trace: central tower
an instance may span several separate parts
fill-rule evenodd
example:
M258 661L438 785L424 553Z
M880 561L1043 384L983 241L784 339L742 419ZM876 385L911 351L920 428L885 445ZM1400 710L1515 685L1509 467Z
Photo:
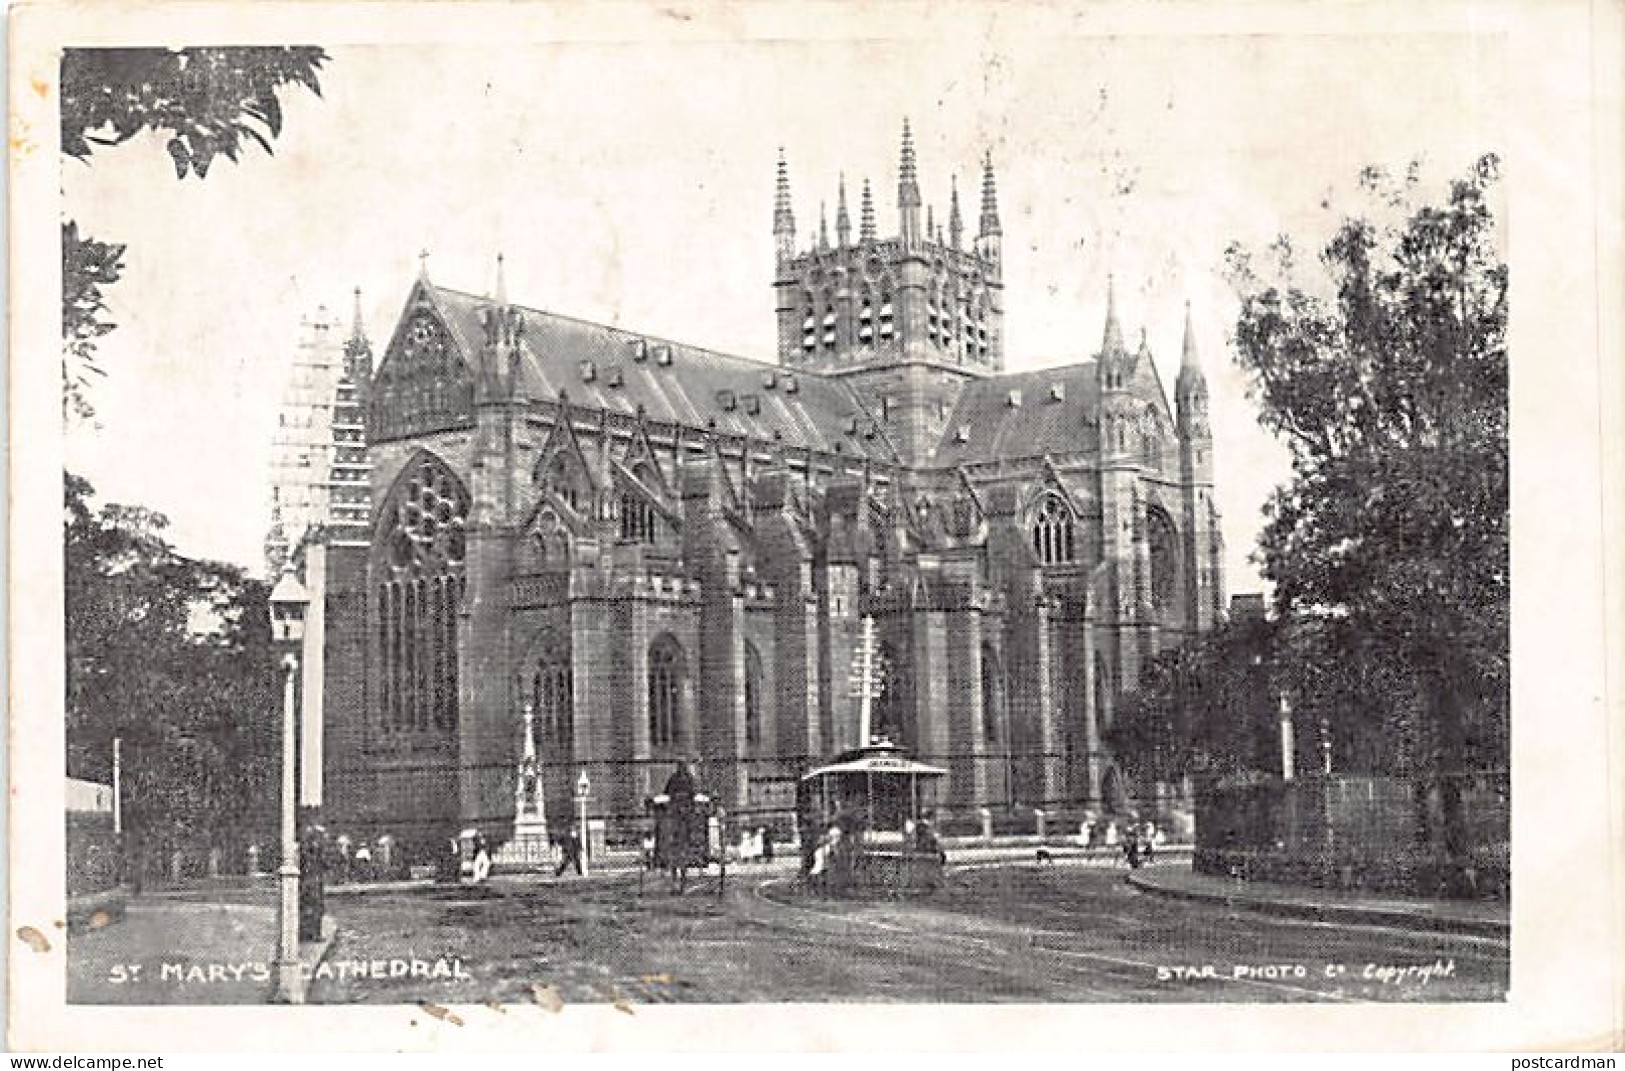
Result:
M951 185L946 234L927 206L924 219L913 138L905 119L898 172L898 229L896 237L877 236L873 196L867 178L862 185L858 234L853 241L844 176L839 180L833 245L822 203L817 234L799 250L786 166L781 150L778 166L773 229L777 248L775 288L781 365L844 378L877 417L906 465L928 462L967 379L1003 371L1001 233L991 157L984 158L980 220L975 237L966 245L956 180Z

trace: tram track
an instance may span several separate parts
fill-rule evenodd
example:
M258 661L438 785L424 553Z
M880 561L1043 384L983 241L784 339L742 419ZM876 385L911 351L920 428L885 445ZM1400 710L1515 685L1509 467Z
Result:
M750 890L754 898L779 910L790 910L837 921L849 926L863 926L918 941L942 943L949 942L976 947L1003 959L1024 959L1035 953L1067 960L1084 960L1100 966L1085 968L1073 963L1059 962L1050 965L1067 974L1099 980L1102 975L1120 982L1126 972L1133 972L1130 981L1141 985L1157 976L1158 969L1167 965L1093 951L1053 947L1034 942L1027 945L1008 945L965 934L922 930L875 919L829 911L770 896L764 891L771 885L788 885L787 879L775 878L757 881ZM1340 991L1300 986L1273 980L1230 976L1222 974L1202 981L1292 994L1296 997L1332 1002L1348 1002L1352 999ZM1050 930L1042 933L1072 940L1083 935L1074 932ZM895 956L900 950L896 945L881 945L882 950ZM1099 990L1102 994L1121 993L1120 989Z

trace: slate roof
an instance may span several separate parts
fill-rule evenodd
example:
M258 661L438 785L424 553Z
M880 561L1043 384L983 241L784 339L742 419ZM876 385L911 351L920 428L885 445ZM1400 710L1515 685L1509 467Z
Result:
M1040 370L1011 373L980 379L967 384L934 452L933 463L941 467L1098 449L1098 390L1095 365L1093 361ZM1019 391L1020 403L1011 405L1011 391ZM1051 389L1059 386L1062 397L1054 398Z
M718 432L770 441L777 430L786 445L830 452L838 445L848 454L892 463L896 452L874 418L848 388L837 380L518 305L525 321L520 391L536 399L555 400L563 389L572 403L633 416L641 404L649 420L705 429L713 419ZM464 353L472 359L481 352L484 336L480 315L491 299L424 283ZM640 339L649 346L646 360L633 359ZM660 364L655 351L659 347L670 349L670 364ZM583 378L582 362L593 363L593 379ZM724 391L734 394L731 408L724 402ZM792 376L796 389L786 389Z

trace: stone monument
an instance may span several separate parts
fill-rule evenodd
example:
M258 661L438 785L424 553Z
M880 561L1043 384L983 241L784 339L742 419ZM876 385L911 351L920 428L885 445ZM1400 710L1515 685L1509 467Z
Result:
M500 865L537 866L548 863L551 854L543 794L533 728L533 713L530 705L526 704L523 711L523 751L517 770L515 793L515 815L513 836L499 850L494 861Z

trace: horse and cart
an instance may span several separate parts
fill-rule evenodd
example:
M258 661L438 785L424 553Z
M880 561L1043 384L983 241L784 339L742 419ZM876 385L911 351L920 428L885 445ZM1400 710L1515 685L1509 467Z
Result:
M938 785L948 771L913 760L889 740L877 740L868 746L841 753L834 760L803 775L797 785L797 822L800 833L802 879L811 890L832 895L911 895L934 890L942 884L946 859L932 822ZM726 854L719 831L721 811L706 794L699 792L686 765L680 765L667 781L663 792L645 801L652 823L652 836L645 846L645 869L666 872L673 892L684 892L690 870L703 870L713 863L719 865L719 896L726 884Z
M646 843L643 871L664 871L668 876L671 890L679 894L685 891L690 870L704 871L712 862L719 866L719 897L726 884L726 854L719 840L713 840L713 824L720 825L721 812L710 797L697 789L695 781L686 764L680 764L667 781L663 792L647 799L645 803L652 825L652 835Z

